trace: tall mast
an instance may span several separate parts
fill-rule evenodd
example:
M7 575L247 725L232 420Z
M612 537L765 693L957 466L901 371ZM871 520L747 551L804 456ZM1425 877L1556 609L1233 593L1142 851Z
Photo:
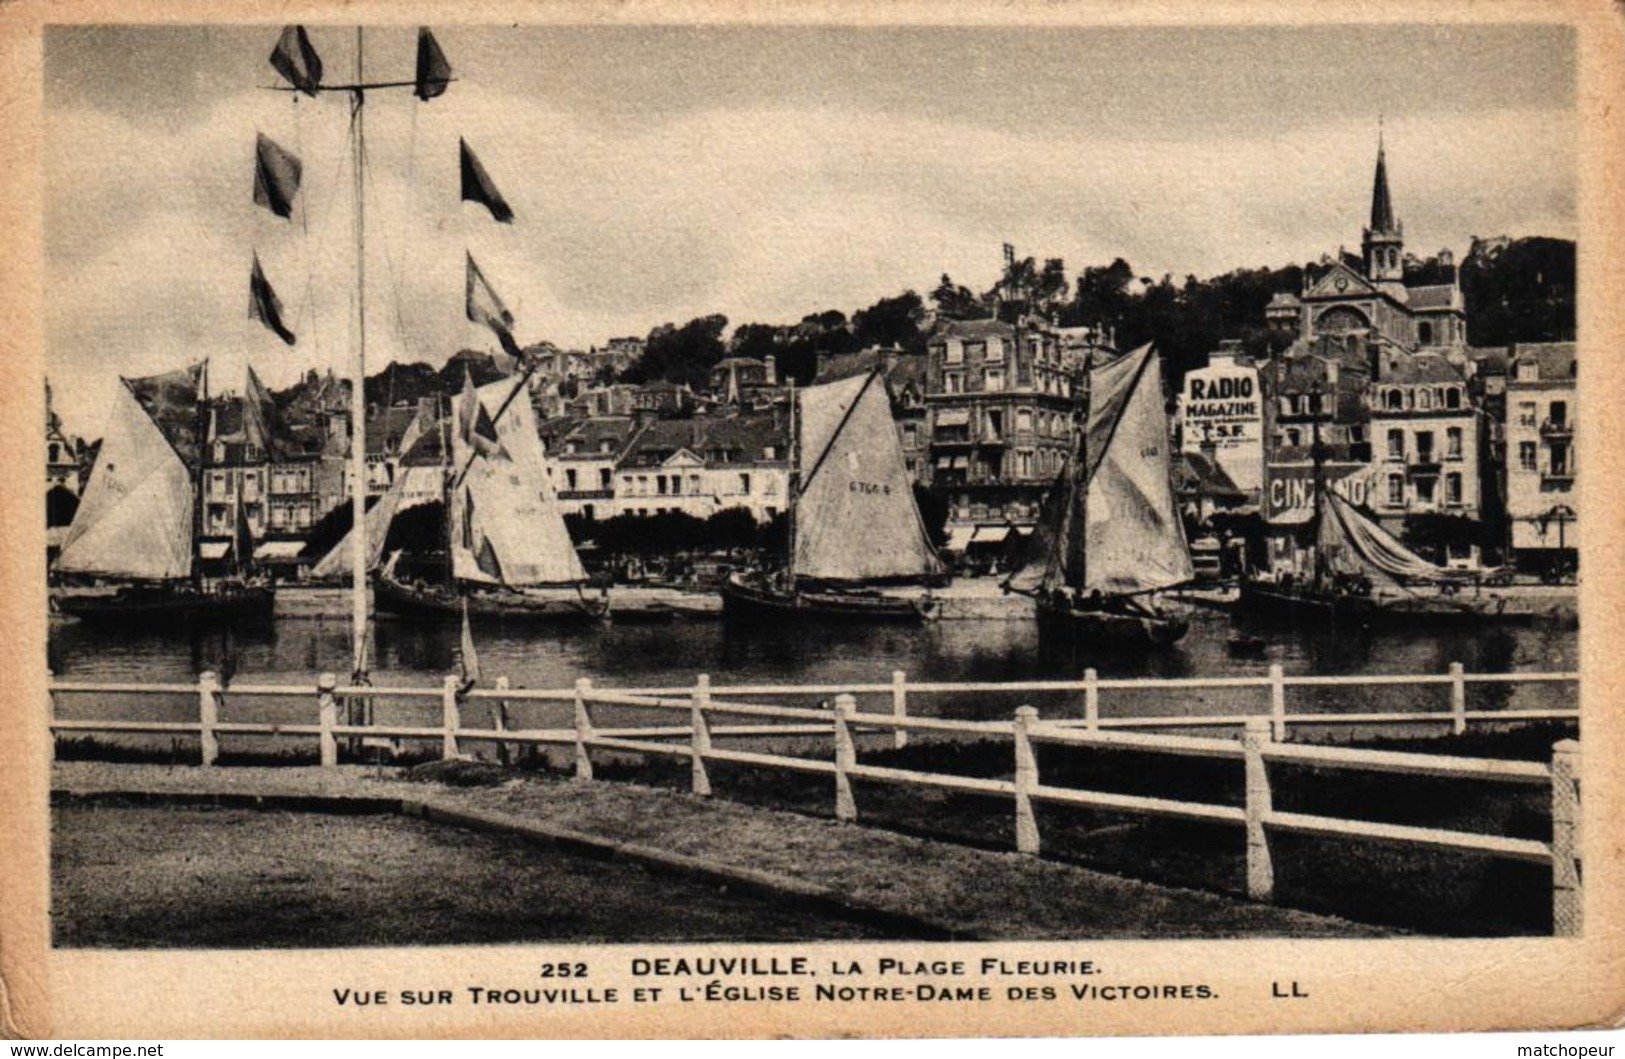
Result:
M794 593L796 576L795 570L798 506L800 483L800 452L797 407L797 391L793 378L790 386L789 419L790 450L787 503L787 542L786 583L789 590Z
M1073 478L1079 491L1078 508L1078 555L1076 591L1082 593L1087 582L1088 565L1089 453L1088 433L1092 411L1092 349L1086 349L1082 363L1078 434L1078 467Z
M208 404L208 370L209 360L205 358L200 374L195 421L197 438L196 467L194 484L191 557L192 579L194 586L201 590L203 579L201 555L205 476L204 466L208 447L208 429L210 412Z
M1322 387L1317 379L1311 386L1312 437L1311 452L1313 471L1313 504L1311 516L1312 538L1313 585L1317 591L1322 587L1323 575L1323 559L1320 540L1325 488L1324 471L1324 457L1321 440L1321 419Z
M351 423L352 530L351 537L353 673L359 683L367 676L367 653L366 644L368 625L366 544L364 526L367 485L365 430L366 401L364 396L366 320L364 188L365 184L364 105L364 43L362 27L356 26L355 83L352 91L352 136L354 191L354 243L356 267L356 342L352 368L350 413Z

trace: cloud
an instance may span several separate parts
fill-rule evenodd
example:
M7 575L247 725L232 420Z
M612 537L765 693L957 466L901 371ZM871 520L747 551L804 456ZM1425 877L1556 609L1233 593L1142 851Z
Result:
M582 345L715 311L736 322L792 320L822 308L855 309L908 286L927 290L943 271L976 288L993 282L1002 241L1038 256L1065 256L1071 269L1123 255L1143 274L1201 274L1312 258L1341 244L1356 245L1369 198L1375 132L1364 119L1331 121L1267 137L1098 137L1084 113L1067 126L975 123L854 107L714 106L645 126L597 121L470 82L427 106L379 97L367 108L369 359L441 359L463 345L490 342L462 317L463 251L469 248L518 318L519 337ZM248 92L222 100L192 127L170 128L77 105L53 111L48 144L48 341L59 406L74 428L92 434L117 373L141 374L213 354L218 384L236 386L248 361L276 386L310 366L343 365L351 330L350 191L343 101L293 101L281 95ZM1574 234L1574 119L1568 111L1511 109L1388 121L1390 179L1410 250L1463 249L1471 234ZM252 141L258 129L304 158L305 186L293 224L277 219L250 202ZM456 138L467 137L518 214L512 228L457 200ZM246 316L248 259L256 248L302 339L290 352Z

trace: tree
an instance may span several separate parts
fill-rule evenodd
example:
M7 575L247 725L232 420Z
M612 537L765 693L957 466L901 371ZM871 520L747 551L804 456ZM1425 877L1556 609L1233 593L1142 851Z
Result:
M727 352L720 338L728 323L726 316L714 314L691 320L680 328L669 322L652 329L648 336L643 356L623 373L623 381L638 383L660 380L697 387L704 386L707 382L710 370Z
M956 285L948 274L944 273L930 296L938 309L939 314L947 318L960 320L984 318L990 315L979 297L962 285Z
M734 506L716 512L706 519L703 533L706 544L713 549L747 549L757 546L758 526L755 517L747 508Z
M911 289L897 296L880 299L868 308L856 312L852 317L854 342L860 349L875 345L896 346L910 352L922 351L925 337L918 327L924 311L921 297Z

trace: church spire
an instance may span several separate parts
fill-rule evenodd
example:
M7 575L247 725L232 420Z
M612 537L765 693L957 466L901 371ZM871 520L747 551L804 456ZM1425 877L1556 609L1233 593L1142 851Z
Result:
M1379 143L1373 188L1370 218L1370 227L1373 232L1387 233L1396 230L1386 171L1385 152L1380 117L1379 119Z

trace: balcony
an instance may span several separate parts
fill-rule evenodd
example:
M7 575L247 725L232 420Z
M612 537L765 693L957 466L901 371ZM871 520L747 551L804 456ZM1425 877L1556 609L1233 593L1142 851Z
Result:
M614 495L613 489L589 489L585 490L559 490L556 495L559 500L602 500L613 499Z
M1560 421L1548 419L1540 423L1539 432L1543 437L1554 438L1565 438L1572 437L1574 432L1573 423L1564 419Z
M1431 455L1419 456L1406 467L1407 474L1414 477L1423 476L1436 476L1442 472L1442 465L1436 457Z
M1572 484L1575 478L1574 466L1567 464L1558 466L1551 466L1541 469L1541 481L1543 485L1567 485Z

